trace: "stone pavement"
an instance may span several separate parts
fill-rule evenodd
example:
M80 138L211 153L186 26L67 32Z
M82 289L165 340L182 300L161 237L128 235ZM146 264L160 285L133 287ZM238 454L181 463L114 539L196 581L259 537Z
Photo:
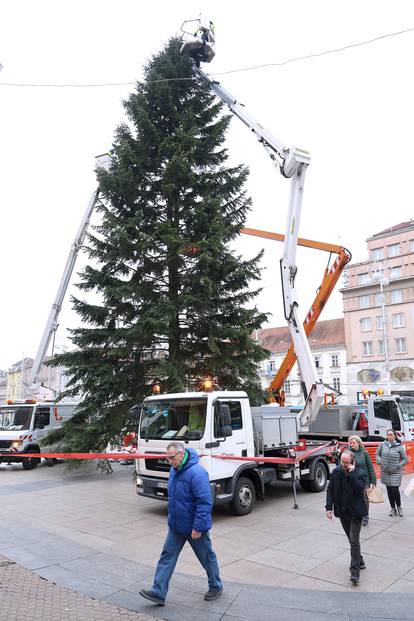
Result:
M0 621L82 621L86 620L91 621L158 621L154 618L142 613L135 613L108 603L97 601L63 587L58 586L41 578L28 570L0 556Z
M189 547L184 548L173 579L166 607L156 608L138 596L139 589L150 585L166 531L166 503L136 497L131 467L116 465L114 475L99 475L91 463L77 472L65 473L64 463L52 469L42 465L34 471L24 472L19 465L0 465L0 553L40 576L84 595L134 611L139 611L172 621L198 618L204 621L277 620L288 617L302 621L382 619L414 619L414 499L404 499L405 518L389 518L387 504L371 506L371 524L362 530L364 556L367 564L358 589L350 587L348 570L349 558L348 544L338 521L329 522L324 515L324 494L311 494L298 491L299 511L292 510L291 488L284 483L270 486L266 500L248 517L232 517L224 506L215 510L212 536L225 582L225 593L218 601L207 603L202 598L207 586L203 572Z

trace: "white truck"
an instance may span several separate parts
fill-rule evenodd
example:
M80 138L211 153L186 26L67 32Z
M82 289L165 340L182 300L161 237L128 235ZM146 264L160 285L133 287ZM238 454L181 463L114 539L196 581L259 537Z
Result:
M338 405L320 409L316 418L309 426L309 430L301 432L301 437L322 439L324 437L332 439L345 440L351 435L359 435L363 441L381 441L386 439L386 433L389 428L393 428L400 441L412 441L414 437L414 397L387 395L369 397L367 411L360 406Z
M33 457L24 457L25 453L41 453L40 441L50 432L60 427L64 421L69 420L75 414L76 403L37 402L29 399L24 401L9 401L4 405L0 406L0 462L12 463L16 462L21 463L25 470L34 469L42 459ZM48 447L42 447L42 452L48 452Z
M138 495L166 500L170 465L164 457L168 443L176 439L199 452L201 463L209 474L214 504L228 503L236 515L246 515L252 511L257 499L264 499L266 485L276 480L290 480L295 484L298 479L303 490L315 492L324 491L329 475L329 463L336 455L335 442L357 433L367 440L384 440L387 428L393 427L406 440L414 440L414 398L390 396L375 397L369 400L368 415L369 430L358 431L354 429L358 407L342 406L322 409L306 431L300 428L300 413L288 407L264 406L251 408L245 392L214 391L167 394L148 397L143 402L139 418L137 452L151 457L136 460L136 490ZM267 458L278 458L280 463L268 463ZM288 462L295 458L295 463Z
M200 454L200 462L209 474L214 504L229 503L233 512L238 515L246 515L254 509L256 498L264 499L265 486L275 480L300 480L301 486L310 491L324 491L329 474L329 451L325 441L307 443L301 440L298 433L298 416L287 408L268 406L251 408L246 392L211 391L168 394L148 397L143 402L139 421L137 450L139 454L147 453L152 457L136 460L136 482L138 495L167 500L167 483L170 466L164 457L167 445L173 440L178 440L195 449ZM266 463L267 458L276 458L280 463ZM222 459L217 455L224 455L230 459ZM153 458L158 452L161 458ZM296 458L296 463L292 463L292 458ZM310 454L309 447L314 451Z

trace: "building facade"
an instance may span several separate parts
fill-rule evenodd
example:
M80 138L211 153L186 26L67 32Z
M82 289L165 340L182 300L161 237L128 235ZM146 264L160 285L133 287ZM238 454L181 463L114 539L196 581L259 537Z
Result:
M346 273L345 285L342 290L347 354L348 380L351 398L353 402L360 397L363 389L375 391L381 389L388 394L402 394L414 396L414 221L408 221L392 227L374 235L367 240L368 260L350 265Z
M30 379L34 360L31 358L25 358L12 365L7 373L6 388L3 388L4 395L3 402L9 400L14 401L19 400L23 400L28 398L40 400L53 400L59 393L63 391L68 381L66 370L61 367L49 367L42 365L39 374L38 381L35 386L31 384ZM1 402L1 392L0 394L0 404Z
M335 319L318 322L309 338L310 345L319 378L326 384L325 393L337 391L343 394L336 399L340 403L348 403L344 319ZM269 358L261 362L259 372L263 389L268 387L283 361L291 343L290 333L288 327L278 327L259 330L256 337L259 344L270 352ZM296 363L284 385L286 397L286 404L293 405L304 405L304 400L299 371Z

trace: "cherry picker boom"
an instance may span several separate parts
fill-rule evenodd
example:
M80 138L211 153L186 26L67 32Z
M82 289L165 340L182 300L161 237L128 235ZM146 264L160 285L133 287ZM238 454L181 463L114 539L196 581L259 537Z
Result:
M77 257L86 235L89 222L99 197L99 190L94 190L88 203L73 243L70 250L59 286L47 320L44 329L31 372L30 379L32 386L37 382L41 366L44 360L53 335L56 331L58 326L58 319L74 267L76 263ZM95 157L96 168L108 168L109 164L109 156L107 154Z
M291 180L291 185L283 254L280 264L283 295L284 314L288 324L299 368L305 404L299 418L301 428L306 428L316 417L323 400L323 383L318 377L314 361L304 327L298 313L299 303L295 283L297 271L296 256L305 174L311 158L307 152L297 148L287 147L250 115L242 104L218 82L207 75L200 67L200 62L210 62L214 56L214 38L209 35L212 24L200 21L196 35L185 41L181 49L182 54L187 55L193 62L192 68L195 75L205 82L220 100L227 105L232 113L238 118L253 132L283 176ZM181 29L185 33L184 27L185 21Z

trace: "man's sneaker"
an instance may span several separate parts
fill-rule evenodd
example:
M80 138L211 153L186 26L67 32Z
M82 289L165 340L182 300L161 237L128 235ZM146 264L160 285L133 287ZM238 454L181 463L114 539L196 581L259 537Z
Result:
M391 508L391 509L389 513L390 518L391 517L393 516L397 516L397 510L395 508Z
M164 606L165 605L165 601L156 595L156 594L149 590L141 589L139 593L142 597L160 606Z
M366 567L365 561L363 560L361 560L360 565L359 564L360 569L365 569Z
M359 576L358 576L355 574L351 574L350 579L354 586L357 586L359 583Z
M211 601L216 599L221 596L223 592L223 588L222 587L218 589L209 589L209 591L205 593L204 598L207 601Z
M403 517L403 512L401 507L397 507L398 516Z
M369 518L367 517L363 517L362 520L362 524L363 526L367 526L369 522Z

